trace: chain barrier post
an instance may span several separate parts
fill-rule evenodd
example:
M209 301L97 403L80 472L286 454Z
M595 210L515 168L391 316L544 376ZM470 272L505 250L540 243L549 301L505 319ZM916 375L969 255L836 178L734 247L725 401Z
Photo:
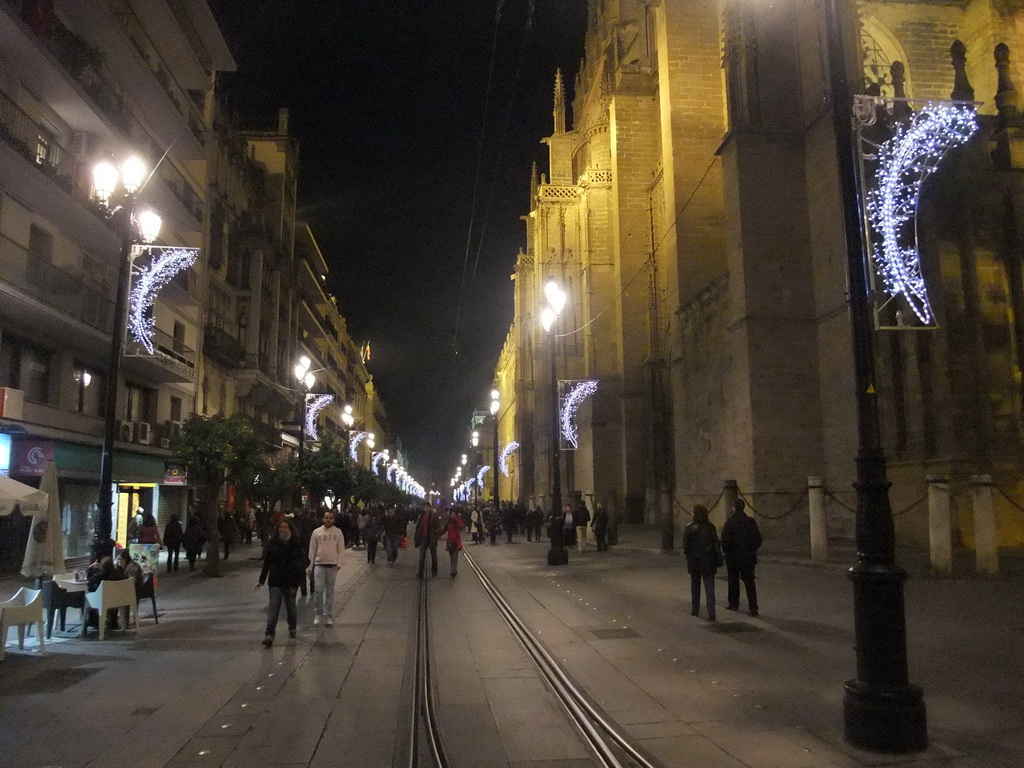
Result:
M723 480L722 503L721 508L717 507L711 511L710 519L720 530L725 522L732 513L733 509L733 503L739 496L739 490L736 480Z
M823 479L819 476L808 476L808 495L811 553L813 562L826 562L828 558L828 542Z
M992 479L990 475L982 474L971 476L976 558L976 568L979 573L994 575L998 573L999 564L995 517L992 493Z
M934 571L948 573L952 570L952 551L950 501L950 491L947 477L942 475L928 475L927 480L929 518L930 563Z

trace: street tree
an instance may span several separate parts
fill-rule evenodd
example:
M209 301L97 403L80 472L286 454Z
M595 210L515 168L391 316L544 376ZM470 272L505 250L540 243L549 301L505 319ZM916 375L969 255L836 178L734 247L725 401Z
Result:
M211 417L193 413L184 423L179 436L172 439L171 449L178 461L186 467L189 481L197 487L197 511L207 533L208 545L206 563L203 573L207 576L219 576L220 537L218 526L218 498L225 481L246 484L253 483L261 462L263 446L248 418L238 414L226 417L219 414Z

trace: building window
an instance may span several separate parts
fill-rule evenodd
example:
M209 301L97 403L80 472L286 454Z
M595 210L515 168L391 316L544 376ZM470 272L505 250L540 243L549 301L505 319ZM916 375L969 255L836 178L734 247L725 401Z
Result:
M87 415L98 417L102 415L104 388L104 379L101 373L76 363L73 375L75 386L75 397L74 408L77 412Z
M126 384L127 404L126 417L128 421L139 421L152 423L152 416L155 411L154 407L156 398L155 391L138 385Z
M31 255L37 259L46 263L51 263L53 255L54 239L52 234L42 228L32 224L30 226L28 250Z
M51 355L49 351L31 344L15 336L3 335L0 339L0 386L15 388L23 391L25 399L42 403L49 403L49 383L51 364Z
M185 326L182 322L175 320L173 326L173 348L175 353L182 354L185 352Z
M182 421L182 402L181 398L172 396L170 399L170 419L173 421Z

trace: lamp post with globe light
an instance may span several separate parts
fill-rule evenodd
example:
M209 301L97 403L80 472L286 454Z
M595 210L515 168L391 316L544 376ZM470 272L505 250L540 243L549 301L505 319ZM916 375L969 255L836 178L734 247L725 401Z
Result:
M500 508L499 485L498 458L499 451L498 446L498 412L500 408L500 392L496 389L492 389L491 396L490 412L492 417L493 427L493 461L492 465L493 483L493 500L496 508Z
M308 356L303 355L293 369L294 375L299 384L303 388L302 409L300 416L300 436L298 460L298 466L300 477L302 472L305 448L305 414L310 392L316 381L315 376L310 370L311 361Z
M567 301L567 294L553 277L549 277L544 286L546 303L541 310L540 317L543 329L549 336L550 365L551 427L551 515L556 516L561 513L561 479L559 425L556 335L554 331L558 319ZM548 553L548 565L568 564L568 553L565 547L560 525L551 525L551 547Z
M149 175L146 165L138 156L129 156L119 167L108 161L102 161L93 168L93 182L95 196L105 215L115 226L121 238L121 249L118 267L118 281L114 308L113 325L104 402L104 429L100 465L100 483L92 549L92 555L96 560L113 554L113 541L111 537L113 522L113 462L118 384L127 320L127 299L131 277L132 249L136 242L152 242L159 234L161 219L155 212L137 210L137 197ZM118 204L111 208L111 201L119 186L123 195Z

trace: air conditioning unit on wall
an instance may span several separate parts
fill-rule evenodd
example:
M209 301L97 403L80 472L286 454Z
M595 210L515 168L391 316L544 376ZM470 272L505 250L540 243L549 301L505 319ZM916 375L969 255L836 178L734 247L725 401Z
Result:
M0 388L0 418L19 420L23 420L23 391L11 388Z
M135 423L135 434L136 440L139 444L148 445L152 443L153 436L150 423L141 421Z
M165 437L161 437L158 442L160 448L166 449L170 449L170 440Z

